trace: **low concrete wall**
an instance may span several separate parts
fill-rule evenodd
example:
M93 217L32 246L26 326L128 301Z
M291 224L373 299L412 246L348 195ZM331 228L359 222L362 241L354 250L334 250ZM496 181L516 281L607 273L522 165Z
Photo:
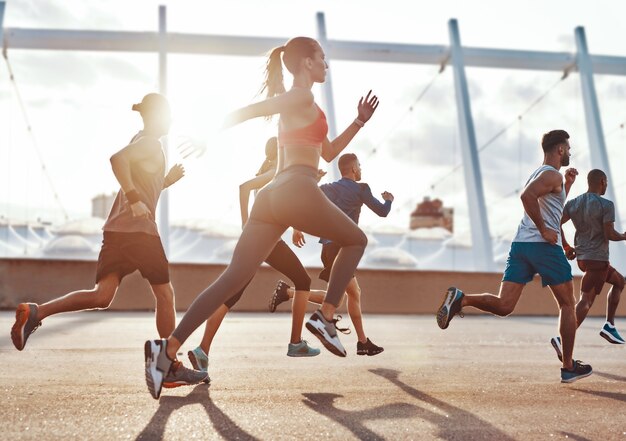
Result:
M362 310L367 313L433 314L441 303L443 294L450 285L457 285L467 293L497 292L502 274L428 271L358 270L357 275L362 291ZM23 259L0 259L0 308L11 309L20 302L29 301L41 303L75 290L93 288L97 262L57 260ZM177 310L184 311L198 294L223 272L225 265L172 264L170 269L171 279L176 291ZM277 280L285 277L270 267L262 266L234 310L245 311L267 311L268 300ZM153 309L154 301L147 283L137 272L125 278L111 307L116 310L140 310ZM558 312L554 299L547 288L542 288L539 279L535 278L526 288L515 311L515 315L554 315ZM608 284L592 308L590 315L604 316ZM313 289L324 289L324 283L316 278L319 268L310 268L309 273L313 279ZM626 307L622 301L618 309L618 315L626 316ZM286 302L278 310L288 311L290 305ZM580 278L574 280L575 291L579 290ZM474 309L468 308L466 313L478 313ZM345 312L345 304L341 309Z

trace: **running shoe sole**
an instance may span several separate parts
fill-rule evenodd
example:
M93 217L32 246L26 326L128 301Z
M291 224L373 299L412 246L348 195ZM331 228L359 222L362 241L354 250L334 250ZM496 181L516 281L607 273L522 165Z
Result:
M279 305L289 299L288 296L286 300L279 299L279 292L283 285L286 285L288 290L289 286L286 283L281 280L280 280L277 285L270 299L269 308L269 312L274 313Z
M555 337L551 338L550 342L554 349L555 349L558 359L562 362L562 352L557 341Z
M15 316L16 317L15 322L11 330L11 338L14 345L20 352L24 349L28 336L25 337L24 331L30 317L31 307L26 303L20 303L16 309Z
M169 389L176 388L182 386L186 386L195 385L197 384L191 384L187 382L163 382L162 387L165 388ZM210 379L208 375L206 379L202 380L202 383L206 384L210 384Z
M375 350L371 351L365 350L360 350L362 351L357 350L357 355L359 355L364 356L362 355L372 356L377 355L383 352L384 352L384 348L380 348L380 350Z
M197 359L192 351L188 351L188 358L192 366L195 370L202 370L199 365L198 366ZM208 375L207 377L203 382L203 383L208 384L210 383L210 378ZM166 386L164 385L164 387L168 387ZM173 386L171 387L175 387L177 386Z
M325 348L335 355L342 357L346 357L346 353L343 347L338 347L330 341L331 337L326 330L324 325L321 321L317 320L310 320L306 324L306 328L316 337L318 338ZM339 345L341 345L340 341L335 337Z
M161 352L165 350L162 341L158 340L147 340L144 345L145 367L145 377L147 386L150 393L154 399L159 399L160 396L164 378L167 372L164 372L159 368L158 363Z
M438 310L436 318L438 325L441 329L445 329L448 327L452 317L450 313L452 305L456 296L457 291L458 291L456 287L450 287L447 291L443 301L441 305Z
M320 352L312 352L314 353L308 352L299 353L297 352L293 353L289 353L288 351L287 356L297 358L308 357L312 357L316 356L320 354Z

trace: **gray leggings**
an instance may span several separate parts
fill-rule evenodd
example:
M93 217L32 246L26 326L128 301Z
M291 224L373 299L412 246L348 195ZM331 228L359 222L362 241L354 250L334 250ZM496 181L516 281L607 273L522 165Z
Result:
M317 170L309 166L297 165L281 171L274 179L258 193L249 218L235 248L231 262L223 273L195 299L172 334L182 344L217 308L243 288L254 275L261 264L268 256L286 229L290 226L314 236L326 238L342 246L331 271L325 302L338 306L348 284L353 275L367 244L366 236L355 223L330 201L317 186Z

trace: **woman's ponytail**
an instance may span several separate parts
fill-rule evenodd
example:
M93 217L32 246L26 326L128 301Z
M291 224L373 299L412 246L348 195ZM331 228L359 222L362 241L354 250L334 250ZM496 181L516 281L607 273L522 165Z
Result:
M260 91L260 94L267 90L267 99L285 92L285 89L283 81L283 68L281 58L281 53L285 51L285 46L281 46L273 49L270 53L266 64L265 75L265 80Z

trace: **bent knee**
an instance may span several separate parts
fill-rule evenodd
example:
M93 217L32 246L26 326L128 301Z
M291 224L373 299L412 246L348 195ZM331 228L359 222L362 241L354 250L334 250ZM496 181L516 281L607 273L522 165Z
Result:
M504 317L508 316L513 313L513 312L515 308L515 304L502 304L498 312L498 315Z
M359 229L357 234L354 235L348 243L343 244L343 246L347 246L358 247L364 249L365 249L368 243L368 239L364 232Z
M119 280L113 277L107 278L98 281L93 291L93 307L99 309L107 309L111 304L115 296L117 289L119 285Z
M99 291L98 289L94 292L93 307L99 309L108 309L111 304L113 300L114 296L114 292L112 293Z
M174 299L174 292L173 287L169 284L164 284L166 285L152 286L152 290L154 295L157 302L162 302L173 303Z
M310 291L311 287L311 279L309 275L308 274L304 274L297 279L298 280L293 280L294 284L294 289L298 291Z

